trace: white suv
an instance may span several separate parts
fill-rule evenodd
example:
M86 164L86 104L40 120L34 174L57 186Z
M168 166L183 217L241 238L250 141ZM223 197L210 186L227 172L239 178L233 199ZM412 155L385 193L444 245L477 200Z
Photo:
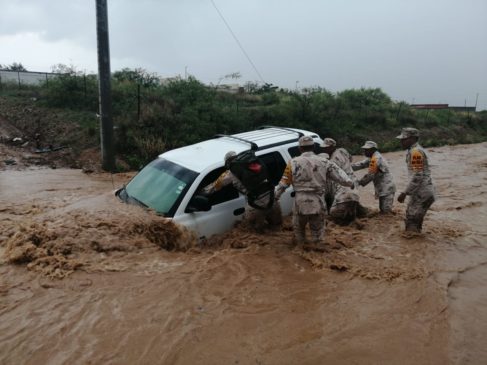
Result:
M317 134L303 130L280 127L263 127L260 129L233 135L218 135L209 140L165 152L145 167L125 186L117 191L116 195L125 202L141 205L152 209L158 213L194 231L200 239L229 230L237 220L241 220L245 209L245 197L232 186L228 186L208 197L197 195L200 189L212 182L224 171L224 154L229 151L241 152L252 148L258 157L267 165L273 185L277 185L282 175L288 160L299 154L298 141L300 136L307 135L313 138L317 148L322 141ZM284 216L292 211L292 198L295 194L289 188L279 199Z

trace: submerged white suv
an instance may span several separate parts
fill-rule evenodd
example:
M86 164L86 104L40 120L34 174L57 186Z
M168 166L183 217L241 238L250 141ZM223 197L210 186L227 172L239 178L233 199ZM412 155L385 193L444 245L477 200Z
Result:
M266 164L273 184L277 185L282 175L288 160L299 154L298 141L300 136L307 135L313 138L317 148L322 141L316 133L303 130L280 127L262 127L261 129L232 135L217 135L212 139L166 152L143 168L127 185L117 191L116 195L125 202L141 205L152 209L158 213L194 231L200 239L229 230L242 216L245 211L245 197L232 186L228 186L207 197L197 194L201 189L216 179L224 170L224 154L229 151L241 152L252 148L258 157ZM280 203L284 216L292 211L292 199L294 195L292 189L288 189L280 198Z

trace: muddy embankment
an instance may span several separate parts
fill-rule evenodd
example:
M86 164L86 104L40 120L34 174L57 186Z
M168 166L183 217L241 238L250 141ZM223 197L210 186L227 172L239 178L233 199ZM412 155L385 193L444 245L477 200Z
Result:
M395 214L386 217L375 214L348 227L328 225L325 252L308 251L292 246L289 217L282 231L259 235L237 228L202 245L188 233L154 214L122 204L112 194L113 190L128 180L131 175L83 174L78 170L25 169L18 172L5 165L0 173L0 277L0 363L13 364L123 363L212 364L319 364L326 363L477 364L487 362L484 340L487 334L487 235L486 216L487 144L429 149L439 199L427 216L424 235L411 238L402 235L404 207L396 203ZM400 190L405 183L404 153L386 154ZM370 186L359 191L366 206L378 210Z

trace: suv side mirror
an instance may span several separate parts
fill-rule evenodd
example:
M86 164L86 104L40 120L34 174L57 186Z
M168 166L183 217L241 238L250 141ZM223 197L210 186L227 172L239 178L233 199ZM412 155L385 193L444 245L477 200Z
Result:
M187 213L191 213L201 211L207 211L211 210L211 205L209 201L208 197L201 195L194 195L188 204L186 211Z

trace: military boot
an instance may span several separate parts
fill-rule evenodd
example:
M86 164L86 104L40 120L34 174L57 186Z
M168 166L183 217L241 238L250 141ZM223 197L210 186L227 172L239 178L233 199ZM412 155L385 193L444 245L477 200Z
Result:
M420 233L421 231L421 225L419 222L415 221L407 220L405 224L405 230L408 231Z

